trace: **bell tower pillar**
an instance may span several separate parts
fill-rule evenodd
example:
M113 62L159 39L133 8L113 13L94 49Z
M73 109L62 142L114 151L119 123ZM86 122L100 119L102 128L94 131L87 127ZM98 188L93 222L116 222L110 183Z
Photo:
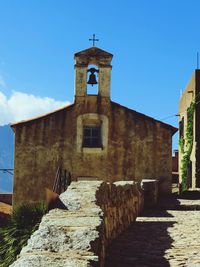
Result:
M107 65L109 66L100 66L99 69L99 95L103 97L107 97L110 98L110 90L111 74L111 69L112 69L111 65Z
M110 98L110 93L111 71L112 67L111 62L113 55L103 50L96 47L92 47L82 51L75 54L74 58L75 60L75 100L89 95L87 91L88 85L93 86L98 86L98 96L108 98ZM92 70L96 71L91 74L91 67L92 65ZM88 79L88 75L90 75L90 79ZM91 75L94 77L91 79Z
M87 65L83 64L76 63L75 66L75 97L78 96L85 96L87 93Z

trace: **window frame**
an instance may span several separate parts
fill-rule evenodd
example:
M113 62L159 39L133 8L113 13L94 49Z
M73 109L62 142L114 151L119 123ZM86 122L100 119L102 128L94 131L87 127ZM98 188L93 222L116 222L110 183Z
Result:
M102 148L102 140L101 129L101 125L84 125L83 128L83 132L82 147L85 148Z
M108 143L109 125L109 121L107 116L103 114L95 113L84 113L86 114L81 114L77 116L77 126L76 124L77 129L76 136L76 150L78 153L89 154L103 155L107 154L108 150ZM82 146L83 140L83 127L89 125L101 126L101 139L102 147L94 148L84 147Z

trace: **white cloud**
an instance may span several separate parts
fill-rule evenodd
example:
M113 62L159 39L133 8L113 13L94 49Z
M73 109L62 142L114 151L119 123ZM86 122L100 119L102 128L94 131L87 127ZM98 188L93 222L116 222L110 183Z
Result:
M6 87L6 83L2 75L0 75L0 87L6 88L4 87Z
M69 104L69 102L60 101L56 101L55 99L47 97L42 97L31 95L25 93L19 92L13 92L10 98L6 97L0 90L0 125L5 125L5 124L17 122L23 120L30 119L34 117L42 115L49 112L60 108L65 106Z

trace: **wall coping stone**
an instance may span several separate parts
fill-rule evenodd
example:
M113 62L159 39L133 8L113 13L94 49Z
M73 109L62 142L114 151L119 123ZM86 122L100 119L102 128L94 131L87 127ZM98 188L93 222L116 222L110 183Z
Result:
M10 266L15 267L41 267L45 266L58 267L62 266L67 267L93 267L103 267L106 254L106 249L109 243L132 223L136 218L143 206L143 194L138 190L138 186L135 182L125 181L119 181L112 184L100 181L81 181L77 182L72 182L66 191L60 195L60 199L68 208L68 210L53 209L43 217L38 230L33 233L26 246L22 250L17 260Z

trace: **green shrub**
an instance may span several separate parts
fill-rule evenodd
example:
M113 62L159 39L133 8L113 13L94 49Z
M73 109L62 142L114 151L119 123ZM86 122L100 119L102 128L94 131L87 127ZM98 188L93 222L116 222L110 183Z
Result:
M6 227L0 228L0 267L6 267L15 261L17 256L20 252L23 247L27 244L27 241L31 235L38 227L42 217L47 211L47 206L43 203L29 203L21 205L14 210L8 225Z

